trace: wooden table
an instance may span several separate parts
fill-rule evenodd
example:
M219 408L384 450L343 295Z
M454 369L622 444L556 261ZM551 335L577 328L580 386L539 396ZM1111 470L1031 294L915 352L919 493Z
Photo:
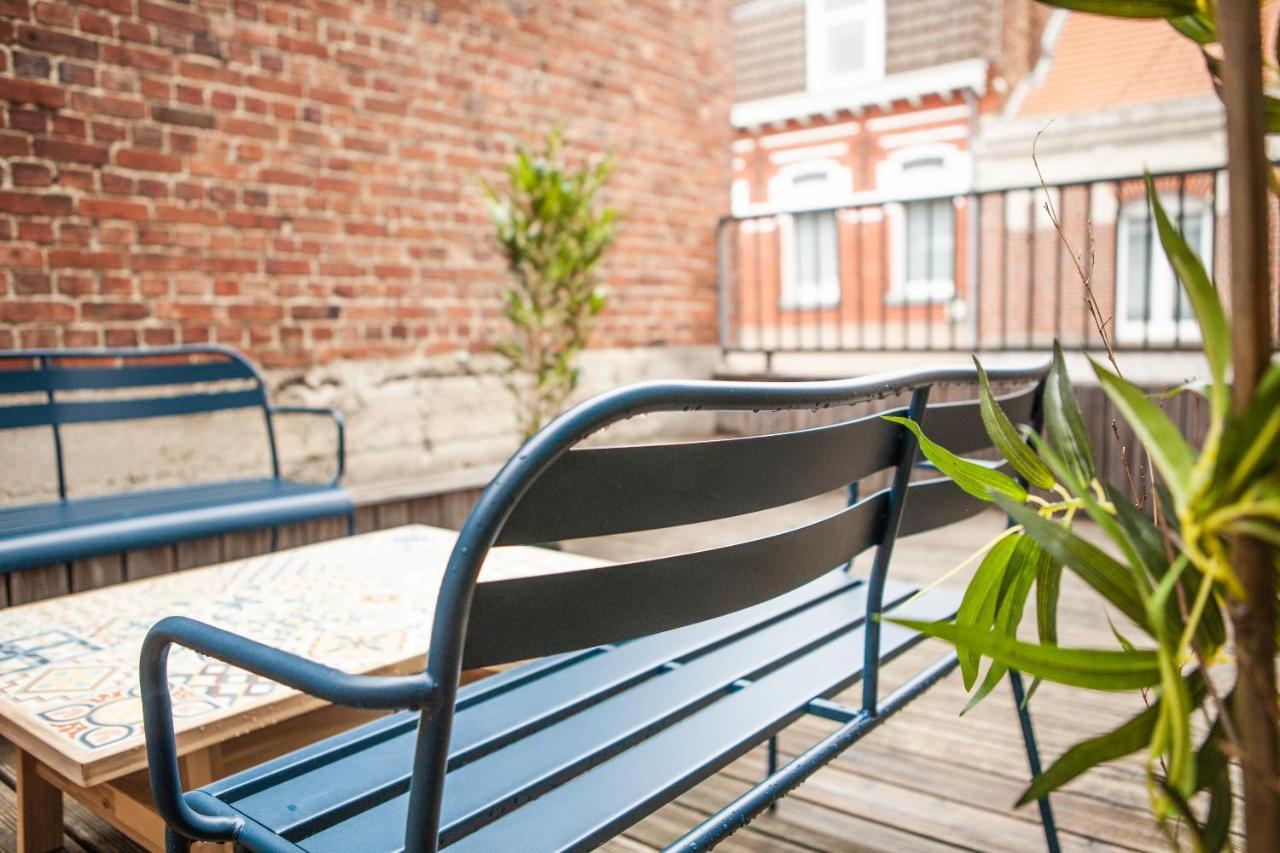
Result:
M163 850L163 823L152 807L147 776L137 669L140 646L146 631L164 615L187 615L350 672L387 674L411 671L422 667L440 580L456 533L416 524L57 598L0 611L0 733L16 745L19 853L44 853L62 846L62 792L72 796L149 850ZM185 785L195 787L369 719L369 713L338 708L220 662L175 647L170 657L169 674ZM495 549L485 564L482 580L588 568L602 561L544 549L519 547Z

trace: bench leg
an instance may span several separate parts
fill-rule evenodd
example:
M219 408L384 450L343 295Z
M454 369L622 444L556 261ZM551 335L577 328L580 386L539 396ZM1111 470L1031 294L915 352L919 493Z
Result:
M190 853L191 849L191 841L177 833L170 827L166 827L165 832L165 849L166 853Z
M1009 669L1009 676L1032 777L1038 776L1042 771L1038 748L1033 729L1021 675L1017 670ZM1047 846L1049 853L1060 853L1060 846L1050 800L1048 794L1037 801Z
M347 514L347 535L352 536L356 534L356 515L354 511Z
M62 791L38 774L38 760L16 745L14 751L16 778L17 810L17 839L18 853L47 853L63 849L63 808Z

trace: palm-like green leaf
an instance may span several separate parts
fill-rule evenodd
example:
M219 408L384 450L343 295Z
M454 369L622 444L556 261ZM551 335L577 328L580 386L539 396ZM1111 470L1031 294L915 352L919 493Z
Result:
M992 627L1005 583L1009 561L1021 536L1013 535L1002 539L987 552L967 587L956 616L956 623L963 626L987 629ZM972 689L977 676L980 656L967 650L959 650L958 657L965 689Z
M992 491L1020 500L1026 500L1027 491L1011 477L995 470L955 455L926 437L917 423L906 418L884 414L883 419L905 426L914 433L925 456L942 473L967 492L985 501L990 501Z
M1036 511L998 495L995 500L1054 559L1064 564L1138 626L1149 632L1150 628L1143 599L1130 570L1071 530L1040 516Z
M1188 562L1184 556L1170 566L1148 603L1148 618L1156 635L1162 700L1160 718L1157 724L1157 737L1152 744L1153 753L1168 752L1167 777L1169 784L1185 797L1193 792L1196 773L1194 753L1192 749L1190 722L1192 707L1190 692L1181 672L1178 660L1180 654L1178 625L1167 618L1167 605L1173 601L1172 594Z
M1055 339L1052 366L1046 380L1044 399L1044 414L1049 441L1060 458L1074 473L1073 480L1086 485L1094 479L1096 469L1087 433L1068 373L1060 344Z
M1191 15L1197 12L1196 0L1041 0L1048 5L1076 11L1093 13L1105 16L1154 19Z
M1132 427L1170 488L1179 506L1185 501L1195 457L1180 431L1142 390L1091 360L1094 371L1107 395Z
M992 627L993 632L1009 638L1015 638L1030 591L1037 578L1043 552L1034 540L1024 535L1019 535L1006 570L1004 589ZM984 680L961 712L962 716L978 704L997 687L1010 668L1007 664L993 660Z
M1055 481L1053 475L1027 444L992 394L986 371L975 356L974 361L978 373L980 388L980 413L985 428L995 447L1018 473L1031 485L1041 489L1051 489Z
M1164 252L1188 296L1202 332L1203 347L1213 378L1210 395L1215 411L1225 413L1228 403L1228 389L1226 383L1226 372L1231 360L1231 341L1226 316L1217 291L1199 259L1169 219L1161 203L1150 174L1145 177L1148 198Z
M1123 691L1155 686L1159 680L1159 670L1156 652L1148 650L1123 651L1045 646L1019 641L1003 635L974 628L961 628L953 623L895 619L889 618L895 623L929 636L945 640L959 647L968 648L1021 672L1058 683L1103 691Z
M1045 796L1093 767L1137 752L1149 744L1160 710L1160 703L1157 699L1152 705L1114 730L1078 743L1066 751L1046 770L1036 777L1018 800L1017 805L1021 806Z

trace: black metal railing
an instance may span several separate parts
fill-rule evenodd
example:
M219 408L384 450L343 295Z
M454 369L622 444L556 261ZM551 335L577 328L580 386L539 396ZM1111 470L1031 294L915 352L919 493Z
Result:
M1164 258L1153 226L1142 175L1053 185L1009 187L959 195L882 200L849 206L762 213L723 219L719 226L720 344L726 352L988 351L1045 349L1056 338L1070 348L1101 348L1100 324L1116 350L1193 350L1200 342L1191 310ZM1227 280L1225 173L1222 167L1155 175L1155 183L1166 211L1220 283ZM1272 260L1280 265L1280 222L1280 209L1272 209ZM1273 266L1273 288L1280 279L1280 266Z

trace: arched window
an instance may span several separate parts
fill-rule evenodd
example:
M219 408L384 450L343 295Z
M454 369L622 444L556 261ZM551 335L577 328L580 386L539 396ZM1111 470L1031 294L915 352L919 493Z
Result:
M884 300L890 304L912 304L951 301L956 295L956 251L958 238L955 196L966 192L971 175L969 155L949 145L929 145L896 151L877 167L877 189L885 196L895 200L884 205L889 224L893 258L890 289Z

